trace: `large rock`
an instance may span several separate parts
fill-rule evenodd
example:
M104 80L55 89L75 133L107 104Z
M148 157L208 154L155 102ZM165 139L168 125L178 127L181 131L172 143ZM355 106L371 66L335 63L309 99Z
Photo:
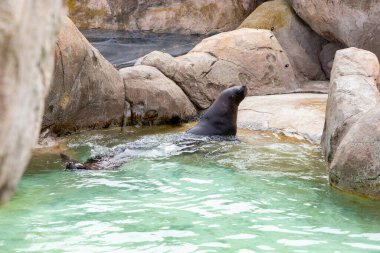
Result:
M0 123L0 204L8 199L15 190L18 182L29 161L32 148L37 143L44 107L44 100L49 88L54 65L54 45L61 21L62 14L62 1L23 0L15 1L5 0L0 2Z
M208 108L222 90L232 86L242 84L247 85L248 89L248 95L257 95L287 93L296 91L299 87L299 84L295 77L293 69L286 54L271 31L266 30L250 29L245 28L229 32L222 33L205 39L186 55L175 58L163 53L155 52L145 56L137 63L140 64L154 66L167 76L176 82L184 91L193 103L198 107L202 109Z
M180 88L171 80L164 75L154 67L146 66L139 66L130 67L119 70L124 81L126 97L131 106L131 120L135 123L151 124L170 123L179 123L182 121L186 121L195 116L197 112L194 106Z
M157 32L167 32L192 33L205 34L210 32L231 30L236 28L240 23L256 6L256 0L189 0L185 1L181 0L157 0L153 1L149 0L89 0L68 0L69 14L79 28L100 28L118 30L127 30L131 31L140 30L147 30Z
M239 128L243 128L253 130L283 132L287 134L295 135L305 139L313 143L319 143L322 135L325 116L325 111L327 96L326 94L320 94L300 93L298 94L289 94L265 96L253 96L245 98L239 107L238 120L237 120Z
M373 52L380 58L380 5L378 0L367 0L363 1L353 0L290 0L294 9L300 17L310 25L312 29L325 38L330 41L338 41L349 47L356 47L368 50Z
M373 198L380 199L380 113L380 108L378 104L376 107L371 109L362 116L349 130L339 146L337 150L329 171L329 180L332 185L343 190L361 194Z
M82 128L99 128L115 124L121 124L125 105L125 98L123 81L118 72L84 37L71 21L68 17L64 22L64 26L59 35L55 50L56 55L54 76L51 89L46 101L46 108L43 120L43 129L50 128L58 134Z
M272 1L266 2L261 5L243 21L239 28L251 28L272 30L274 34L286 52L293 66L299 81L314 80L324 80L325 76L319 61L319 54L326 41L318 35L298 17L292 9L292 8L286 0L276 0Z
M380 95L376 85L376 79L379 74L379 63L377 57L371 52L355 48L350 48L337 51L334 62L331 76L328 101L327 102L326 117L324 131L322 138L322 150L328 165L332 162L337 148L351 126L366 112L377 105L380 100Z

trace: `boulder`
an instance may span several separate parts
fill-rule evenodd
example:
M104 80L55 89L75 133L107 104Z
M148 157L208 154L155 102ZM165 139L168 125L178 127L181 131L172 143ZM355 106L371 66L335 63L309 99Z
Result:
M116 124L121 124L123 117L125 102L125 98L123 81L118 72L85 38L75 26L69 18L65 18L64 25L58 37L55 50L56 55L54 76L50 92L46 100L44 117L42 127L45 129L50 128L56 133L60 134L83 128L100 128Z
M153 51L143 57L142 57L136 61L135 65L143 65L152 66L160 69L163 74L173 80L175 74L176 74L178 67L179 64L177 60L172 56L170 54L159 51Z
M273 1L265 2L257 8L243 21L239 28L251 28L272 30L277 39L288 55L290 61L295 71L298 80L302 82L308 80L322 80L326 79L321 67L319 60L319 54L323 46L326 42L323 38L318 35L297 16L290 5L286 0L275 0Z
M265 96L256 96L246 97L240 105L237 119L238 127L251 130L269 131L282 132L287 134L294 135L307 140L313 143L319 143L322 135L325 115L325 110L327 98L326 94L297 93L299 94L289 94Z
M153 1L143 0L112 0L68 0L69 15L77 26L82 29L101 28L105 29L134 31L139 30L158 32L182 33L191 34L195 33L202 34L231 30L236 28L240 23L257 5L256 0L189 0L185 1L181 0L157 0Z
M368 0L364 1L352 0L346 0L342 1L336 0L290 0L294 9L301 18L315 31L323 37L332 42L339 42L348 47L357 47L371 51L380 57L380 5L378 0Z
M351 127L337 149L329 171L329 178L330 184L342 190L360 194L372 198L380 199L380 112L380 108L378 104L377 106L364 113L360 119Z
M16 1L6 0L0 2L0 121L0 203L6 201L13 193L30 159L32 148L37 142L41 124L45 97L49 88L54 66L54 44L60 25L63 13L61 1L20 0Z
M167 54L154 52L143 57L138 64L149 65L155 67L178 84L196 106L201 109L208 108L222 90L235 85L243 84L248 87L248 95L257 95L287 93L296 91L299 87L299 84L295 77L292 66L286 54L271 31L245 28L229 32L222 33L205 39L194 48L187 54L176 58L171 57Z
M366 112L377 105L380 100L380 95L377 89L375 80L379 73L379 63L377 57L371 52L355 48L349 48L337 51L333 65L330 83L329 94L327 103L325 125L321 143L323 152L328 165L332 162L337 148L351 126Z
M134 123L150 124L171 123L178 123L189 120L197 114L197 112L194 106L180 88L171 80L164 75L154 67L140 65L140 66L129 67L120 70L120 74L124 81L126 98L131 106L130 120Z
M332 66L333 66L334 59L336 52L337 51L343 48L343 46L337 43L329 43L325 45L324 45L321 52L320 53L319 57L321 64L323 70L327 78L330 79L331 75Z

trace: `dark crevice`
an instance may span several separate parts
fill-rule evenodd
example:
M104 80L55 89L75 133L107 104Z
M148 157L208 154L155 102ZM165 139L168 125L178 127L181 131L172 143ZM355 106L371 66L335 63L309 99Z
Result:
M62 85L65 90L65 70L63 62L63 57L61 49L59 43L57 42L56 44L59 52L60 62L61 62L62 74L62 80L63 84Z

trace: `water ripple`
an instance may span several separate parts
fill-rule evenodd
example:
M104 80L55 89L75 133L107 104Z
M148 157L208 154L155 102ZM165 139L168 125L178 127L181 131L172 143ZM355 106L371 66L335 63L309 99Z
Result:
M253 136L239 136L240 140L212 140L180 143L182 136L175 134L156 134L132 139L128 144L120 144L125 135L118 135L109 142L100 134L92 138L77 138L71 149L84 159L93 153L120 149L127 150L129 161L118 170L110 171L63 172L57 168L27 171L17 195L0 210L0 228L3 232L0 241L1 250L5 252L203 252L334 252L358 252L379 251L380 204L341 193L330 188L327 181L325 167L318 147L301 142L285 143L267 133ZM50 156L45 162L46 166L56 166ZM39 158L38 163L33 164L44 165L44 159Z

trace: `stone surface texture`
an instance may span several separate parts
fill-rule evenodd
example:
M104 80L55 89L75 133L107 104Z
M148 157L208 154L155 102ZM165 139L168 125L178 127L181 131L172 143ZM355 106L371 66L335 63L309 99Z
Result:
M380 5L378 0L365 0L361 1L355 0L290 0L294 9L300 17L310 25L313 30L331 42L335 41L339 42L348 47L356 47L368 50L380 57Z
M126 97L131 106L131 112L130 119L133 123L138 124L140 123L145 124L175 123L186 121L195 116L196 116L197 112L194 106L180 88L172 81L155 68L148 66L141 65L139 66L130 67L119 70L124 81Z
M55 70L50 92L46 100L45 111L43 121L43 129L50 128L56 133L61 134L71 131L83 128L100 128L115 124L121 124L123 117L125 105L125 97L123 81L118 72L84 37L69 18L65 18L63 27L58 37L55 49L56 60L55 61Z
M297 94L289 94L265 96L256 96L246 97L240 105L238 115L238 127L253 130L267 130L289 134L301 137L313 143L319 143L322 135L323 129L327 96L326 94L320 94L301 93Z
M334 61L330 82L329 95L327 103L325 124L324 131L322 138L322 150L328 165L333 161L336 150L345 136L347 132L356 121L366 112L377 105L380 100L380 95L376 85L376 78L379 74L380 67L376 55L368 51L355 48L350 48L337 51Z
M54 44L61 22L63 6L61 1L35 0L21 0L17 1L3 0L0 5L0 123L0 203L6 201L15 190L22 174L30 159L32 147L37 143L44 107L44 100L49 88L54 66Z
M229 87L237 85L246 85L248 89L248 95L258 95L288 93L293 92L300 88L299 82L297 81L291 64L286 54L276 39L271 31L265 30L245 28L219 34L205 39L195 47L188 54L175 58L171 57L167 54L156 52L149 54L139 60L139 64L148 65L155 67L178 84L190 99L198 108L203 109L208 108L216 98L221 91Z
M328 94L329 86L329 81L305 81L300 84L300 87L297 91L296 89L296 93L313 93Z
M330 79L331 75L331 72L333 64L336 51L343 49L343 46L337 43L329 43L325 45L324 45L321 52L320 53L319 57L322 68L327 78Z
M78 27L87 29L94 28L135 31L136 30L147 30L156 32L193 33L205 34L218 31L225 31L235 29L246 16L253 11L257 4L255 0L164 0L94 0L68 0L69 15Z
M329 180L331 184L339 189L360 194L372 198L380 199L380 108L377 104L377 106L364 113L360 119L351 127L337 149L336 153L329 172Z
M251 28L272 30L277 39L288 55L299 81L314 80L325 80L325 75L319 61L319 56L322 46L327 42L316 33L296 15L291 6L286 0L276 0L266 2L261 5L243 21L239 28Z

